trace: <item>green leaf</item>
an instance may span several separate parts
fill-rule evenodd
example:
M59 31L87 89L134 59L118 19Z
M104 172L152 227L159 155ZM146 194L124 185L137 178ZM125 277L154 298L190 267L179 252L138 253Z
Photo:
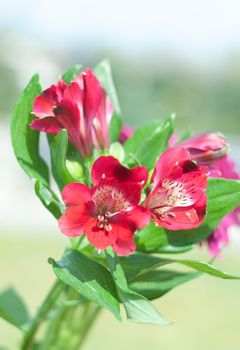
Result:
M144 252L148 253L155 252L161 247L169 244L168 243L168 242L166 234L164 229L157 226L152 221L149 225L138 231L135 237L136 246L138 251Z
M109 131L110 137L110 141L111 143L115 142L119 140L119 137L122 126L122 120L120 116L115 112L114 112L110 122Z
M174 115L169 118L161 125L157 126L158 122L153 122L146 126L137 130L129 140L124 143L124 148L126 153L126 157L125 162L129 165L134 165L138 162L142 165L146 166L149 170L153 169L159 156L168 148L168 143L169 139L173 132L173 125Z
M60 280L78 291L81 295L87 299L97 303L101 306L106 308L114 314L117 319L121 320L119 309L120 305L117 298L115 286L110 273L106 268L76 250L69 249L65 253L61 260L57 262L49 258L49 262L53 265L53 269L56 275Z
M39 180L35 180L35 192L45 207L51 212L53 216L57 219L61 216L64 211L65 207L64 206L59 200L57 197L49 188L45 186L43 182Z
M219 221L215 222L213 222L208 224L202 223L198 228L190 230L184 230L174 231L166 230L166 232L168 239L170 245L178 247L183 247L187 246L201 242L209 236L219 224Z
M239 280L240 280L240 276L237 276L231 275L220 270L207 263L199 261L193 260L179 259L181 260L176 260L177 263L181 264L196 270L196 271L203 272L212 276L224 279Z
M66 185L70 183L75 181L76 180L72 177L67 169L66 164L66 160L68 145L68 135L67 130L62 130L61 132L56 135L51 143L50 147L51 155L51 159L52 171L54 178L56 181L60 190Z
M29 124L35 118L31 113L33 105L34 99L37 96L41 93L41 87L39 83L39 76L35 74L21 95L12 115L11 126L11 139L15 155L20 165L28 176L32 179L38 179L47 184L49 183L49 177L47 164L44 161L40 156L38 151L39 145L39 132L30 128Z
M202 225L196 229L190 230L170 231L166 230L168 240L171 245L178 246L183 246L198 243L202 241L208 237L214 230L218 225L223 217L235 209L240 203L240 181L236 180L230 180L218 178L210 178L208 181L207 195L208 195L207 209L207 213L206 218Z
M94 71L96 75L96 76L101 83L103 87L106 91L109 96L111 101L112 101L114 108L115 111L117 115L121 115L121 111L117 95L112 76L111 67L109 59L105 59L99 63L95 68Z
M139 146L142 146L143 140L145 140L152 137L157 129L162 127L162 122L158 120L153 120L142 127L138 128L133 134L130 138L125 141L124 146L126 153L132 154L137 150Z
M67 170L70 175L70 176L75 180L73 181L84 182L84 176L83 167L80 162L80 160L72 159L66 159L66 166Z
M165 320L158 311L146 298L139 294L133 291L128 288L127 281L125 275L118 258L112 250L108 248L106 253L112 275L114 279L117 289L118 295L120 299L124 306L127 316L129 320L134 322L141 323L164 325L168 324L168 321Z
M31 113L35 97L41 93L41 87L39 83L39 75L34 75L22 94L17 104L13 113L11 125L11 137L15 155L19 163L25 172L31 179L35 180L35 192L48 210L56 217L60 216L59 208L61 205L56 196L51 190L49 186L49 180L48 167L44 160L39 156L39 132L30 128L29 125L33 118Z
M208 181L207 195L208 195L207 211L208 213L206 218L205 223L208 223L214 221L220 220L226 215L230 212L234 210L240 203L240 180L230 180L218 178L210 178Z
M12 288L9 288L1 293L0 296L0 317L2 318L13 325L22 330L24 329L24 325L28 323L30 319L29 318L28 312L25 305L23 301L16 291Z
M142 274L143 276L146 272L154 270L159 267L169 264L176 263L192 268L199 272L203 272L213 276L225 279L240 279L240 277L228 274L218 269L207 263L201 261L182 259L177 259L163 258L155 256L152 256L148 254L136 253L128 257L121 257L121 264L130 281L132 281Z
M130 288L139 293L149 300L153 300L162 296L174 288L201 275L195 272L193 273L186 273L168 270L157 270L155 271L150 271L138 277L130 284Z
M154 222L150 222L150 224L137 232L136 237L135 235L136 250L140 252L147 253L175 254L183 253L192 250L194 247L193 243L192 245L177 246L169 244L168 236L165 229L160 227L156 226ZM169 233L170 235L170 230Z
M193 243L192 245L180 246L175 246L167 245L159 248L155 253L168 254L179 254L191 251L195 246Z
M123 257L120 258L120 262L128 280L131 281L137 277L138 276L152 270L170 263L172 263L172 260L168 258L163 258L148 254L140 253L136 253L134 254L129 256Z
M115 142L111 144L109 151L109 155L110 155L114 157L120 161L121 162L123 162L125 154L124 151L123 147L119 142Z
M81 73L83 69L83 66L78 64L72 67L62 75L62 79L68 84L69 84L73 81L75 77Z
M107 59L106 59L102 61L95 67L94 71L97 77L101 83L103 87L109 96L114 108L114 112L112 117L111 120L109 129L110 135L110 139L111 143L117 141L118 141L120 132L122 126L121 111L117 95L115 86L113 81L110 63L111 62Z

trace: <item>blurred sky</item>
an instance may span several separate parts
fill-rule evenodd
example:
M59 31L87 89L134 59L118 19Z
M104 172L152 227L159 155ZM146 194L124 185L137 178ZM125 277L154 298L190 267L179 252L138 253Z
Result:
M94 42L99 46L113 47L130 52L141 52L147 50L155 50L162 49L176 52L204 61L210 57L215 58L228 50L240 47L240 24L239 17L240 3L236 0L206 0L198 1L184 0L180 1L172 0L164 1L150 0L146 1L128 0L115 1L107 0L98 1L94 0L83 1L71 0L66 1L48 0L35 1L29 0L16 1L9 0L1 3L0 18L0 29L16 30L20 33L29 35L49 46L58 48L69 47L75 47L79 44Z

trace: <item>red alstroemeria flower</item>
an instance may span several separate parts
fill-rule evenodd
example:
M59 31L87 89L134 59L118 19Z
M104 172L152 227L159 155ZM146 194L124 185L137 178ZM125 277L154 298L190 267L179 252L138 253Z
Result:
M34 100L33 112L36 117L30 125L30 128L56 135L62 129L67 129L70 140L80 152L83 157L91 156L93 151L93 145L103 150L109 146L109 126L113 111L113 108L109 98L104 91L91 69L85 69L81 74L77 76L73 82L68 85L61 80L57 84L52 86L44 91Z
M101 156L93 163L91 174L93 186L92 188L80 183L72 183L68 185L63 189L62 196L67 208L65 212L59 220L59 226L61 231L68 236L79 236L85 233L89 241L98 249L102 250L111 245L118 255L127 255L135 250L135 244L133 240L134 233L136 230L145 226L149 223L150 215L147 209L138 205L141 195L141 191L147 180L148 176L147 169L142 166L138 166L132 169L128 169L121 165L117 159L109 156Z
M196 161L198 165L205 165L209 166L213 164L224 157L229 149L229 146L226 139L220 133L212 132L208 132L204 133L198 134L178 144L176 147L184 147L189 151L191 160Z
M177 147L164 152L159 159L155 168L151 181L153 184L153 188L146 198L145 205L150 211L153 220L160 226L172 230L190 229L198 227L205 217L207 196L205 194L207 183L208 167L198 166L195 162L191 160L189 152L185 149Z

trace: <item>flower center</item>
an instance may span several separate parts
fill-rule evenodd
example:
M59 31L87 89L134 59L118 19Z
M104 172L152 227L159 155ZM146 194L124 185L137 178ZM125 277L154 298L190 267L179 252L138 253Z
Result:
M191 192L192 188L185 188L184 183L179 181L175 181L170 179L165 179L162 183L161 188L158 188L150 202L149 208L158 216L162 216L166 215L172 218L175 217L175 214L170 212L171 209L175 207L186 207L192 205L192 199Z
M100 185L95 191L92 198L96 205L98 214L97 217L98 221L97 225L98 227L106 230L109 231L113 228L109 222L112 216L118 212L129 209L130 205L129 201L126 200L124 193L110 185Z
M97 218L98 219L97 226L98 227L105 230L105 231L109 231L108 232L112 230L112 225L108 223L110 222L108 220L111 215L111 214L107 212L103 215L98 215Z

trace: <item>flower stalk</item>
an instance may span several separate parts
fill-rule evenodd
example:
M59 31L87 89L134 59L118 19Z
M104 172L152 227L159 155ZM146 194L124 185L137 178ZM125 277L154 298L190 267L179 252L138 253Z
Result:
M80 297L78 293L70 287L66 293L66 286L59 281L56 281L40 307L35 318L34 318L25 334L21 349L22 350L28 350L33 349L35 344L38 344L40 329L45 325L45 330L41 337L41 341L38 348L41 350L52 350L56 349L61 350L77 350L81 348L91 328L101 309L101 307Z

